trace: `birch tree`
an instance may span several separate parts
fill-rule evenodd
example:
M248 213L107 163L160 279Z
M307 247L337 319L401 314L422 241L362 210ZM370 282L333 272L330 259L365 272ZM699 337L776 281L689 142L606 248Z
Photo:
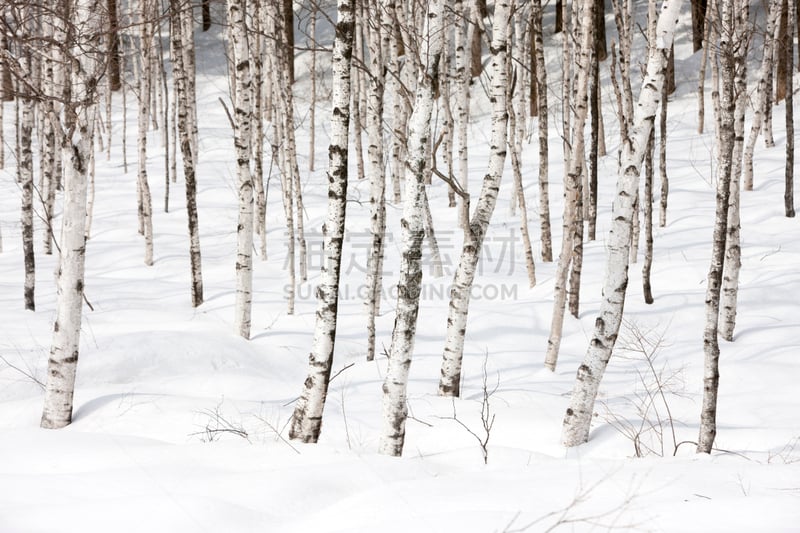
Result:
M649 49L646 73L633 120L633 127L629 138L624 138L618 173L617 189L612 210L612 225L607 241L608 255L600 311L584 362L578 370L569 405L563 422L562 441L565 446L577 446L588 440L594 405L600 382L611 355L620 328L628 279L629 253L633 214L633 200L638 189L641 167L648 139L653 126L661 95L670 50L682 0L666 0L662 5L657 25L655 45Z
M575 102L575 122L572 131L570 154L565 182L563 228L562 245L556 269L554 295L554 305L550 333L548 340L544 366L554 372L559 354L567 295L567 278L577 242L583 235L576 232L576 226L579 222L580 180L585 172L584 163L585 144L584 139L585 126L588 109L588 87L590 75L591 58L594 42L592 29L594 21L593 11L595 2L586 0L580 5L579 40L575 56L577 73Z
M380 310L384 249L384 238L386 222L385 193L385 172L383 132L382 122L383 118L385 79L383 53L385 32L392 32L392 23L386 16L387 10L381 10L381 1L371 0L368 4L370 15L368 22L369 76L367 119L368 152L370 188L370 219L372 240L367 263L367 298L366 303L368 315L367 330L367 360L374 360L376 334L375 319Z
M541 0L531 0L531 38L534 46L535 72L537 92L537 120L539 162L538 173L540 224L542 251L542 261L547 262L552 262L552 242L550 217L548 165L549 159L548 134L548 101L547 96L548 90L546 64L544 52L542 25L542 9Z
M773 65L774 30L780 13L780 0L770 0L768 7L766 29L764 35L762 60L757 76L755 100L753 104L753 117L750 131L743 155L743 188L748 191L753 189L753 158L756 141L761 132L766 111L766 106L770 105L769 95L771 90L770 75Z
M138 148L137 179L138 212L140 224L140 232L144 235L145 245L144 263L150 267L153 263L153 236L152 213L152 201L147 172L147 139L148 121L151 111L150 106L153 76L152 68L153 30L151 3L147 0L141 0L140 5L139 21L140 41L140 64L138 110L138 131L137 144Z
M331 139L329 149L328 184L328 206L325 224L323 228L324 252L320 283L317 288L317 308L313 342L309 359L309 373L293 414L290 431L290 438L308 442L317 442L321 430L322 416L330 378L336 332L342 246L344 238L348 176L348 142L350 115L350 74L354 35L354 2L350 0L338 0L332 63Z
M190 246L189 251L191 275L191 297L193 306L197 307L203 303L203 288L198 216L196 194L196 135L194 129L196 125L196 111L193 111L193 89L190 59L192 53L185 49L189 40L185 34L186 30L185 16L180 0L170 0L171 33L171 53L174 81L176 92L176 107L178 132L180 137L180 147L183 163L189 234Z
M414 345L422 279L421 258L421 247L424 236L424 214L425 180L430 160L430 148L431 118L439 69L440 56L443 50L443 0L431 0L428 4L422 43L420 47L423 70L420 72L409 126L405 183L405 197L401 222L401 233L402 239L396 315L389 354L388 366L383 386L382 411L382 428L378 452L385 455L400 456L404 445L407 410L407 385Z
M250 338L252 298L252 255L254 222L253 181L250 167L251 153L251 129L253 114L251 101L252 91L252 80L250 60L251 52L249 45L246 21L246 0L228 0L227 10L230 40L232 44L233 55L232 60L235 74L234 109L234 145L236 154L239 203L237 233L236 294L234 328L236 333L246 339Z
M461 254L452 285L448 310L447 329L438 393L443 396L459 396L463 351L470 297L482 246L496 203L508 147L507 142L508 119L507 96L508 73L506 65L508 49L508 35L511 13L511 1L500 0L495 3L490 50L492 57L490 66L491 76L492 129L490 139L490 152L488 172L485 176L475 210L464 232L464 241Z
M717 135L719 140L715 222L713 232L711 259L707 281L705 304L706 319L703 336L704 358L703 387L703 398L700 420L700 427L697 448L697 453L710 453L716 436L716 413L719 378L719 362L720 350L718 342L721 287L725 257L726 240L735 134L734 129L735 102L734 87L735 68L734 49L736 45L734 30L735 9L733 0L721 0L721 25L719 48L719 57L722 82L720 90L720 116Z
M70 23L67 40L72 67L70 89L71 98L66 104L68 130L63 137L62 149L65 171L64 192L59 264L57 274L57 295L56 318L48 366L41 427L54 429L63 427L71 423L75 380L79 351L84 285L86 204L89 161L93 149L96 91L99 79L103 74L102 66L98 60L97 49L100 37L100 25L99 16L102 11L100 0L69 0Z
M740 204L740 197L745 121L745 110L747 103L747 66L749 3L743 0L736 0L733 35L733 67L734 115L733 120L734 136L732 154L729 201L725 247L725 257L720 300L720 319L719 332L721 337L728 341L733 341L737 310L739 275L741 267Z

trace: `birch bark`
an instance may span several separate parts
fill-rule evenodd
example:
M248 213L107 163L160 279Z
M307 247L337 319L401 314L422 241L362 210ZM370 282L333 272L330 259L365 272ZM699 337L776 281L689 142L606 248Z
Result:
M424 215L423 202L425 191L425 178L430 159L429 144L436 80L439 74L439 59L443 49L443 0L432 0L428 2L421 58L424 70L420 73L409 128L405 185L405 200L401 222L402 234L401 254L396 317L393 331L387 371L383 386L382 414L383 424L379 445L379 453L387 455L400 456L404 445L407 405L406 401L408 377L414 346L422 278L421 259L421 248L424 235Z
M612 210L612 224L607 243L608 252L603 294L599 316L596 321L595 330L583 363L578 370L570 402L563 424L562 441L565 446L576 446L587 442L598 388L613 349L621 323L627 285L630 239L633 211L633 199L638 188L640 171L645 149L660 101L662 86L664 82L668 56L673 40L675 26L680 12L681 0L667 0L662 5L657 26L656 46L650 48L646 73L635 114L630 138L623 140L616 195Z
M252 79L250 59L251 53L249 45L246 20L247 12L245 0L228 0L227 10L229 30L233 53L233 69L235 73L234 112L234 144L237 161L238 193L239 201L237 235L236 284L236 295L234 328L236 333L246 339L250 338L252 299L252 259L254 220L253 181L250 167L252 150L251 137L253 115L252 102Z
M87 176L90 156L93 146L97 77L100 72L93 55L84 51L97 47L99 38L99 15L102 11L100 0L76 0L71 5L71 28L69 32L70 55L73 62L71 77L71 100L66 111L72 117L66 121L71 127L63 139L62 149L65 171L64 194L60 248L61 253L57 275L57 304L52 345L48 365L43 412L41 422L43 428L57 429L70 424L72 419L74 387L79 350L84 285L86 204L87 194Z
M320 435L323 411L329 383L335 342L338 305L338 294L342 246L344 238L348 173L348 140L350 116L350 74L354 35L354 2L350 0L338 0L332 63L332 88L331 139L329 149L328 190L328 211L323 229L324 253L320 282L317 288L318 301L313 342L309 360L309 373L294 411L290 431L290 438L315 443Z
M552 371L555 370L559 352L567 297L567 283L570 266L575 250L577 237L583 235L577 233L580 201L580 180L585 171L584 164L585 143L584 139L585 125L588 108L588 89L593 43L594 3L590 0L584 0L580 8L579 39L575 55L577 72L574 119L569 151L571 155L568 161L565 184L564 227L561 249L556 270L553 314L545 358L545 367Z
M480 195L468 227L465 231L464 243L450 293L450 301L448 309L447 329L439 387L439 394L443 396L459 396L464 342L471 291L482 246L496 203L507 152L507 131L508 127L507 88L508 80L506 62L508 47L508 31L511 14L511 3L507 0L499 0L495 5L490 51L492 56L490 68L491 76L492 130L491 134L489 168L484 178Z
M717 135L719 139L715 222L713 232L712 248L705 300L706 321L703 336L704 360L703 399L700 420L700 426L697 449L697 453L710 453L716 436L716 414L719 379L719 361L720 351L718 337L721 286L725 259L726 240L733 157L735 109L734 81L735 63L734 7L733 0L721 0L721 26L719 48L719 57L722 82L720 100L720 111Z

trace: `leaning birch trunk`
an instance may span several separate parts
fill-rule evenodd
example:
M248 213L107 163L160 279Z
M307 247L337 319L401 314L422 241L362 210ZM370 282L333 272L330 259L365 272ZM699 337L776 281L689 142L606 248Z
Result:
M57 276L57 303L53 337L49 360L41 427L55 429L70 425L72 418L74 387L79 351L84 282L87 175L93 143L95 114L96 84L87 82L87 78L95 78L98 74L94 55L83 52L97 45L99 30L99 15L102 11L99 0L76 0L71 11L72 24L82 28L80 34L73 34L73 42L70 51L74 63L71 84L71 98L67 110L74 118L70 131L66 133L61 147L65 172L62 226L60 241L60 258Z
M195 170L196 166L193 128L191 120L194 115L191 109L191 89L185 63L185 56L190 54L184 52L185 39L182 34L183 28L180 0L170 0L171 24L171 54L173 61L173 74L176 90L177 122L183 163L190 246L191 292L192 304L195 308L203 303L203 289L196 191Z
M608 254L600 316L596 319L595 330L583 363L578 370L570 402L563 424L562 441L565 446L576 446L588 441L595 401L600 382L612 352L620 328L628 279L628 266L631 228L633 215L633 199L638 188L640 171L647 143L659 104L666 71L668 56L673 40L675 26L680 12L681 0L668 0L663 3L657 26L656 46L650 49L646 73L635 114L630 138L623 141L616 195L612 210L612 224L607 243Z
M718 337L721 286L725 259L726 240L733 157L735 109L734 82L734 49L736 45L733 32L734 16L733 0L721 0L721 14L722 29L720 33L719 54L722 81L720 89L720 112L717 135L719 139L715 222L714 226L710 267L708 275L705 302L706 320L703 337L704 359L703 399L697 448L697 453L710 453L716 436L716 413L719 376L719 359L720 353Z
M254 220L253 183L250 167L251 153L251 123L253 118L250 55L246 22L246 0L228 0L228 22L233 54L233 63L235 75L234 118L234 144L236 153L239 203L237 233L236 286L236 294L234 328L236 333L247 340L250 336L252 300L252 259Z
M536 81L538 104L537 116L538 120L537 128L538 132L539 163L538 170L539 196L540 225L541 229L542 257L543 262L552 262L552 244L549 197L548 161L549 157L548 142L548 110L546 65L542 33L542 11L541 0L531 0L532 39L535 43Z
M424 223L423 200L427 167L430 161L429 144L435 86L439 71L438 66L443 47L442 24L443 11L442 0L431 0L428 4L428 15L423 33L425 37L420 49L424 51L422 59L424 68L419 77L413 110L408 127L408 141L405 183L405 198L401 223L402 242L396 313L387 371L383 386L382 414L383 424L379 445L379 453L387 455L400 456L404 445L407 404L406 399L408 378L414 345L422 279L421 258L421 248L424 235Z
M147 173L147 140L148 120L150 113L150 94L152 90L152 74L151 47L153 46L152 25L150 18L149 2L142 0L140 8L140 41L141 51L140 55L141 67L139 79L138 117L138 131L137 142L138 146L137 179L138 201L138 213L142 231L145 241L144 263L148 266L153 266L153 243L152 202Z
M324 252L320 283L317 288L318 303L312 348L309 357L309 374L305 381L303 391L296 405L291 424L290 438L308 442L317 442L321 430L322 416L330 378L336 332L341 255L344 237L348 172L348 140L350 116L350 74L354 32L354 2L350 0L338 0L337 7L338 19L336 23L332 62L332 90L331 137L329 149L328 190L328 207L326 221L323 228Z
M737 46L735 50L734 65L735 70L734 77L735 104L734 117L734 140L732 156L728 215L725 257L720 300L720 336L727 341L733 341L736 318L741 257L740 214L740 190L745 122L745 108L747 104L746 79L747 75L746 62L747 46ZM735 42L740 43L747 42L749 7L747 1L738 1L735 10L736 25L735 32Z
M757 77L757 90L754 105L754 113L750 132L743 156L744 160L743 166L744 174L742 179L744 189L748 191L753 190L753 158L756 141L762 129L765 113L765 108L769 103L768 94L770 90L769 76L773 63L773 48L774 44L773 33L780 11L780 0L772 0L769 5L769 10L764 40L762 61Z
M385 173L382 124L384 107L384 95L385 81L382 44L382 35L384 30L392 31L392 26L378 14L382 12L380 0L370 0L369 9L375 16L370 18L368 25L368 41L370 61L370 71L368 93L368 105L366 110L368 146L368 173L370 181L371 231L372 241L368 257L367 272L367 297L366 304L368 316L367 325L367 361L373 360L375 353L376 331L375 321L380 309L382 281L382 272L384 253L384 238L386 222L385 197Z
M452 285L448 310L447 329L438 393L443 396L459 396L464 342L471 291L484 238L495 207L507 151L508 110L506 93L508 80L506 62L509 20L511 15L510 1L500 0L495 4L491 46L491 77L492 127L490 142L491 149L488 172L485 176L475 211L464 233L464 244Z
M575 102L575 120L571 142L570 157L566 175L564 198L564 217L562 245L556 270L555 290L553 314L545 359L545 367L555 372L560 347L567 294L567 278L575 247L576 229L579 215L578 211L580 200L580 181L584 171L584 153L585 149L584 136L586 117L588 110L588 88L593 43L594 3L590 0L584 0L581 13L579 49L575 53L577 74Z

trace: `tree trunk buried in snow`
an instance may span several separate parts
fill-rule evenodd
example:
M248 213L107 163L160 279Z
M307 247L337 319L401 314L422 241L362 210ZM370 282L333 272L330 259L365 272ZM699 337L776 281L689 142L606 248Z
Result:
M603 294L600 312L595 324L595 330L583 363L578 370L570 402L563 424L562 441L565 446L577 446L588 440L594 405L599 385L608 362L620 329L628 279L628 267L633 201L638 188L639 176L646 146L659 105L669 51L673 41L673 34L680 10L681 0L668 0L663 3L657 26L656 46L650 49L646 74L635 115L630 139L624 142L618 177L617 190L612 212L612 224L607 243L608 252Z

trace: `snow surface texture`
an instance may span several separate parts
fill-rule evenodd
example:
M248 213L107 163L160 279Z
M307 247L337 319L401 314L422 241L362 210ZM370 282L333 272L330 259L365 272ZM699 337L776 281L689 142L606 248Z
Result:
M112 157L98 154L94 224L87 254L86 294L95 311L85 310L73 424L59 431L39 430L44 376L55 308L54 258L39 253L41 225L37 226L37 312L23 312L19 201L13 157L0 176L0 325L0 532L86 532L531 531L557 530L728 531L796 531L800 526L800 404L796 390L800 328L798 313L800 242L797 219L783 218L783 108L775 108L776 148L757 150L755 191L742 194L742 272L736 342L722 344L717 452L698 457L688 441L696 441L701 398L703 303L714 211L713 134L696 135L696 78L700 54L692 55L687 3L676 40L677 92L670 103L668 160L671 185L667 228L655 228L654 305L643 304L640 269L632 264L626 311L628 326L617 348L662 339L649 364L641 352L617 350L603 382L589 444L567 451L559 443L562 415L598 309L604 265L603 235L607 232L616 171L617 128L606 89L605 123L609 154L601 161L598 241L585 244L581 319L567 318L558 369L553 375L542 368L552 304L554 265L537 262L538 286L529 290L516 217L508 214L512 181L507 168L472 301L466 340L462 398L454 401L436 396L447 309L447 290L461 248L456 209L446 208L446 185L436 181L429 192L446 275L436 280L428 262L409 392L410 413L403 459L377 456L381 386L386 361L379 347L390 340L397 269L400 205L389 204L385 287L376 361L365 363L365 273L368 238L368 183L352 179L334 372L347 367L331 384L320 444L304 445L285 441L286 425L304 378L313 325L325 200L326 137L318 140L317 171L303 176L311 266L309 281L300 287L295 316L285 315L284 227L278 179L271 180L268 206L269 260L255 260L253 339L245 342L233 332L234 272L237 215L232 135L218 100L228 90L218 28L199 36L198 79L200 122L199 208L206 301L198 310L190 306L188 246L181 179L173 188L170 213L162 211L163 182L160 132L150 132L149 167L154 200L155 265L143 266L143 242L136 232L135 160L124 173L121 158L121 101L115 97ZM475 191L488 160L488 103L476 84L469 160ZM561 185L560 142L555 119L551 127L551 195L555 243L560 241ZM307 169L307 57L298 57L298 141L301 169ZM477 440L464 426L482 437L480 413L485 382L494 419L486 466ZM537 206L535 143L523 155L528 206ZM557 47L546 19L551 87L558 88ZM134 158L135 109L128 109L129 155ZM318 131L326 132L326 102L321 102ZM538 238L538 212L530 212L532 235ZM664 397L654 393L656 375L663 385ZM754 45L750 65L757 65L759 49ZM13 127L7 121L6 139L13 139Z

